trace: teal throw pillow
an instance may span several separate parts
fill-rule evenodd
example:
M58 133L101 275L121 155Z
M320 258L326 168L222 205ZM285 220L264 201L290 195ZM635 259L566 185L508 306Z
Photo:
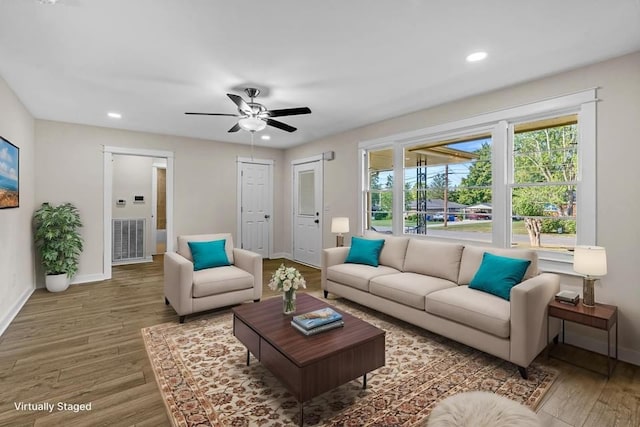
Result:
M532 261L522 259L499 256L485 252L483 255L483 260L475 275L469 284L469 288L480 290L497 296L509 301L511 288L521 282L528 267Z
M368 239L356 237L352 237L351 242L351 246L347 257L344 263L350 263L363 264L377 267L379 264L379 256L384 244L384 239Z
M196 271L204 269L230 265L225 249L226 239L221 240L197 242L188 242L192 255L194 263L194 270Z

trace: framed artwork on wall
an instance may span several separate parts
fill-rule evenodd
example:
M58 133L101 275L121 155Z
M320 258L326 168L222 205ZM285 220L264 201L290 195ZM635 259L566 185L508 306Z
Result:
M15 208L19 207L19 148L4 138L0 136L0 209L9 208Z

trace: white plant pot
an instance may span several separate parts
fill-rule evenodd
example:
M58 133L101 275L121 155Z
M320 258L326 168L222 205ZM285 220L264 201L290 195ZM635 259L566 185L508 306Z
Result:
M48 291L53 292L58 292L65 291L69 286L70 281L65 272L64 274L50 275L46 275L45 280L46 287Z

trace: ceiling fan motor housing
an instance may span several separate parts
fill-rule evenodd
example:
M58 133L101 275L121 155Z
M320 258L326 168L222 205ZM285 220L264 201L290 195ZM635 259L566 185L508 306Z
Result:
M256 88L245 88L245 93L252 99L258 96L260 92L260 90Z
M252 102L248 102L247 105L251 108L252 112L251 116L257 116L262 113L267 111L266 107L265 107L261 104ZM244 114L245 112L239 109L240 113Z

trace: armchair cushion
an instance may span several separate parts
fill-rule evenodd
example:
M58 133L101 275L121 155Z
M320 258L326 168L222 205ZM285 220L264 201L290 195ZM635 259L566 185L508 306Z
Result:
M225 266L221 267L213 268L193 272L193 297L197 298L226 293L246 289L251 289L254 285L254 277L247 272L234 266Z
M230 265L228 258L225 251L225 239L201 242L188 242L193 258L194 267L194 271Z

